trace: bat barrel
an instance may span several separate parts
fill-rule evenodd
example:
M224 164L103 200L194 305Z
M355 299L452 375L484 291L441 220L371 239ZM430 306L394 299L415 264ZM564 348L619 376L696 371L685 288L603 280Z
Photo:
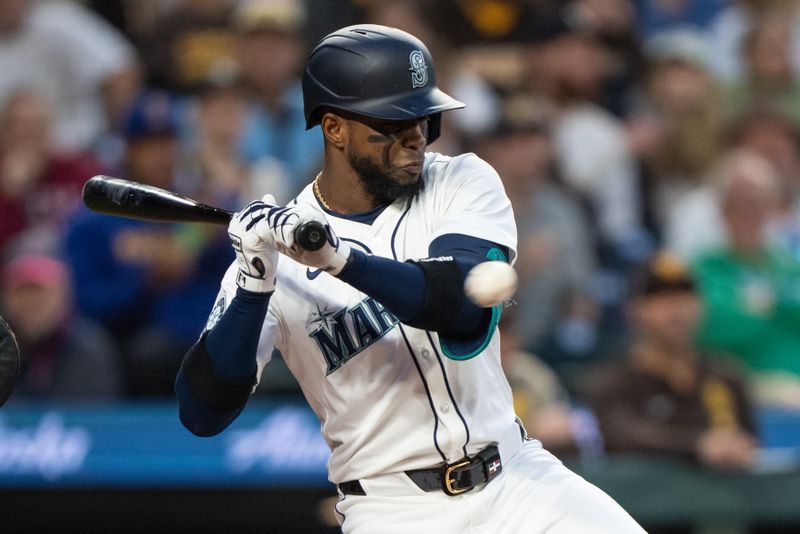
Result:
M203 204L187 197L153 186L101 175L89 179L85 184L83 190L84 204L93 211L106 214L149 221L172 222L201 222L217 224L228 224L232 214L228 211Z

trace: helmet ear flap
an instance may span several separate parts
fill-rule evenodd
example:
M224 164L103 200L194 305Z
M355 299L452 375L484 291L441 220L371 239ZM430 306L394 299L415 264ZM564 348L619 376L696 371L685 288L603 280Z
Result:
M429 145L433 143L440 136L441 130L441 125L442 115L440 111L439 113L430 114L427 118L428 122L427 139L427 144Z

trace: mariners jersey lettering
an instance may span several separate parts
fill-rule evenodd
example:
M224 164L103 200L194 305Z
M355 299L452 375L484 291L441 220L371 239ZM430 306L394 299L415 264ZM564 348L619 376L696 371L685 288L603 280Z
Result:
M279 259L276 290L270 301L258 351L259 377L275 346L279 349L320 421L321 430L332 451L329 468L330 479L337 483L381 474L433 466L444 461L452 462L498 441L515 421L511 392L500 365L499 337L496 333L480 355L460 362L445 357L437 334L403 325L380 303L334 277L316 272L284 256ZM516 230L511 206L496 172L473 153L452 157L427 152L423 168L421 191L412 199L398 199L369 224L330 214L326 215L337 236L366 253L403 261L428 257L428 245L439 236L462 233L509 247L513 261L516 248ZM234 264L223 279L221 295L228 304L236 293ZM310 185L295 200L318 205Z
M380 339L398 323L398 319L370 296L352 308L346 308L334 313L319 309L310 324L319 324L318 328L309 334L317 343L327 364L327 375L337 370L348 360Z

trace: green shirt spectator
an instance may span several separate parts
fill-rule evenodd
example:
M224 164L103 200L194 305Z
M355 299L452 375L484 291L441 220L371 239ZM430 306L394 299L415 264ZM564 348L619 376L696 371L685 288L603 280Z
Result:
M704 348L727 351L737 356L754 372L789 372L800 379L800 264L790 256L776 250L765 250L746 257L729 250L718 250L700 257L695 265L695 276L706 304L706 316L699 334L700 343Z
M706 310L704 321L699 333L700 347L714 351L724 351L738 357L750 370L750 386L757 403L766 406L800 409L800 262L770 245L767 236L769 225L775 218L785 184L769 161L752 152L736 150L723 157L715 173L719 206L727 237L725 246L700 255L695 263L694 273Z
M700 330L698 344L705 349L725 352L738 358L750 371L750 384L754 398L759 405L800 408L800 264L789 255L777 250L764 250L761 254L745 257L728 250L719 250L700 257L696 263L694 271L706 308L705 318Z

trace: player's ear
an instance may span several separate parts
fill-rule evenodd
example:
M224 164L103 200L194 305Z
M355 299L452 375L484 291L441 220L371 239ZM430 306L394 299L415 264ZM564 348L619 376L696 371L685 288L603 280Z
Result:
M327 142L340 149L344 147L348 135L347 131L348 127L347 121L342 117L331 112L327 112L322 117L320 125L324 136Z

